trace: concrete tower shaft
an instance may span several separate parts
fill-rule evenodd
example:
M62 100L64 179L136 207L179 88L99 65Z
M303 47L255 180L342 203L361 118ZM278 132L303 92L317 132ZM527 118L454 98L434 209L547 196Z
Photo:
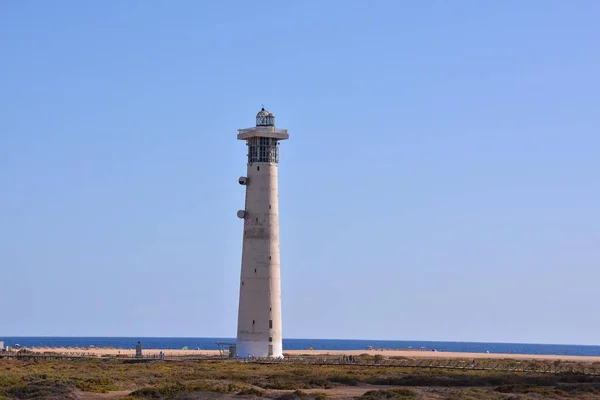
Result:
M244 225L237 336L237 352L240 357L254 356L263 357L279 357L283 356L282 340L280 258L279 245L278 174L278 153L279 141L289 138L286 130L276 129L274 125L274 116L263 109L257 114L257 127L238 130L238 140L245 140L248 147L247 176L239 178L239 183L246 187L245 209L238 211L238 216L244 219Z

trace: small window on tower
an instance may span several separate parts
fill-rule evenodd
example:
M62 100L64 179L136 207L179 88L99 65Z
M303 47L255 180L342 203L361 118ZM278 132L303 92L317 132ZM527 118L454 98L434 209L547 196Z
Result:
M255 325L255 320L254 321L253 319L252 324Z
M269 256L269 260L273 259L271 258L273 257Z
M261 170L260 169L260 166L257 166L257 171Z
M272 320L269 320L269 329L272 329L273 327L273 325Z
M255 267L254 272L255 273L257 273L257 269Z
M271 205L269 205L269 209L271 209Z
M272 342L272 337L269 337L269 342Z

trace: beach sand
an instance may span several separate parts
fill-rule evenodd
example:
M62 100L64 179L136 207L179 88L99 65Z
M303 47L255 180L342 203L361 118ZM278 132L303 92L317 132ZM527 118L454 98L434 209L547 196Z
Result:
M363 354L376 355L381 355L385 357L403 357L419 359L430 359L434 358L443 359L503 359L526 360L556 360L586 362L600 362L600 356L581 356L547 355L513 354L448 352L434 351L401 350L284 350L284 354L292 356L302 355L315 356L322 356L326 355L333 356L353 355L355 356ZM121 349L99 348L84 349L80 348L57 348L40 347L27 349L39 353L50 352L64 354L72 353L101 356L135 356L135 349ZM161 351L167 356L219 356L219 350L179 350L157 349L143 349L143 356L154 355L158 355Z

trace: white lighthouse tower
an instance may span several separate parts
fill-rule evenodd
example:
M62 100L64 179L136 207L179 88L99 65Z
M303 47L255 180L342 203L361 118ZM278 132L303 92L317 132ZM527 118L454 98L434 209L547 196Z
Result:
M256 127L238 130L237 139L246 141L248 153L247 175L239 178L239 183L246 187L245 208L238 211L238 217L244 219L244 224L237 337L237 353L239 357L283 357L282 339L280 260L279 237L278 184L279 141L290 138L286 130L275 128L275 116L263 108L256 114Z

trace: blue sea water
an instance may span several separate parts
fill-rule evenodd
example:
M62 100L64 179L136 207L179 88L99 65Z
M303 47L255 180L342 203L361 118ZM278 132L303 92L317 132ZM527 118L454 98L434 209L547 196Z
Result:
M453 352L494 353L517 354L570 355L591 356L600 356L600 346L578 345L501 343L462 342L412 341L364 340L311 339L283 339L284 350L302 350L311 347L316 350L365 350L370 346L376 349L420 349ZM99 347L110 347L128 349L135 348L136 343L140 341L144 348L171 349L180 349L186 346L190 349L197 349L210 350L217 349L217 342L235 343L235 339L229 338L176 338L136 337L0 337L0 341L4 341L6 346L13 346L17 344L26 347L86 347L92 345Z

